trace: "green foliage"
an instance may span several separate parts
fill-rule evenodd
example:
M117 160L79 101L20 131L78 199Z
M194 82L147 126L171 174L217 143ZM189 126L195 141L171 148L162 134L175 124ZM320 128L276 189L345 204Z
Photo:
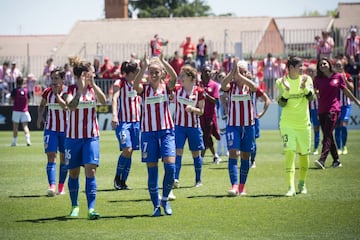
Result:
M319 156L311 156L307 182L308 194L287 198L283 196L287 189L284 173L284 156L281 152L282 148L279 131L262 131L258 143L257 168L250 170L247 187L248 196L242 197L227 197L227 191L230 187L226 156L219 165L213 164L209 151L204 159L203 174L203 187L193 188L194 180L194 170L192 157L187 148L184 150L183 165L180 178L181 188L173 190L178 199L170 203L175 215L151 218L152 206L147 189L147 173L145 165L141 163L139 150L134 153L132 167L127 184L134 189L130 191L113 191L113 179L119 152L117 140L113 131L103 131L100 136L101 152L100 166L97 172L97 180L98 188L96 209L101 215L100 220L92 221L86 220L86 198L84 192L85 185L83 169L80 175L80 190L79 194L80 216L76 220L66 217L70 210L69 194L52 198L47 198L46 156L43 151L42 132L31 132L33 145L26 148L23 136L19 131L18 147L10 147L12 132L0 131L0 211L1 215L0 224L1 239L114 239L194 239L198 240L229 239L358 239L360 235L360 187L360 150L358 146L360 139L359 131L351 130L349 134L348 144L349 154L341 157L344 168L336 169L317 170L313 166L313 162ZM159 175L159 184L162 185L163 168L160 162ZM326 166L332 163L329 155ZM299 173L296 168L296 180Z
M147 18L154 17L152 18L161 17L187 17L206 16L210 15L211 7L205 3L201 0L195 0L188 4L189 1L185 0L176 1L172 0L160 0L152 1L149 0L145 1L128 1L132 9L131 15L133 15L133 11L138 10L138 18Z

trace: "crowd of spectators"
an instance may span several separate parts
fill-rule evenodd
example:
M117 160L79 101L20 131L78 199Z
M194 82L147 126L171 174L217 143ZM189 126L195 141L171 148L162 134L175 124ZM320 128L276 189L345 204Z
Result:
M223 72L226 74L231 71L234 57L234 53L225 53L221 56L216 50L210 53L204 37L199 37L197 45L193 42L192 38L189 34L179 46L179 50L175 51L172 56L167 56L167 59L178 75L182 66L189 65L197 69L199 73L204 66L210 66L214 75ZM321 57L326 57L332 61L342 57L346 58L345 71L349 73L354 79L354 94L359 97L359 83L358 83L360 68L360 38L357 34L357 27L350 26L349 36L345 39L343 54L334 57L334 49L335 43L329 31L323 31L320 36L315 36L314 48L316 55L316 59L309 59L305 60L305 65L315 64ZM286 73L286 60L282 59L282 56L275 56L270 51L264 59L256 59L251 56L247 59L249 69L252 74L257 77L261 88L274 100L275 93L274 81ZM120 62L124 60L134 61L139 64L140 62L136 53L131 53L129 59L113 60L106 57L102 59L98 58L94 58L93 63L97 81L106 80L99 84L107 95L111 97L113 80L118 79L122 76ZM6 103L10 92L15 86L15 80L17 76L22 76L22 72L18 69L15 61L4 61L0 69L0 103ZM41 85L43 89L49 85L49 74L57 63L54 63L52 58L48 58L44 67L42 78L38 81L34 75L29 73L26 80L26 83L32 96L33 96L37 86ZM150 40L149 45L153 57L158 56L170 41L157 34L155 34L153 39ZM74 83L74 78L69 63L65 63L64 67L66 70L65 85L70 85Z

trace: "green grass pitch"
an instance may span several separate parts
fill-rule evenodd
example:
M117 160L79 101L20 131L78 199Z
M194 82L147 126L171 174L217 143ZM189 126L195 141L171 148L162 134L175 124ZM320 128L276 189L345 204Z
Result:
M349 131L348 144L349 154L340 157L344 168L320 170L314 168L313 162L317 156L311 156L307 182L308 194L288 198L283 196L287 189L284 170L284 159L279 131L262 131L258 144L257 168L250 170L247 185L248 196L242 197L227 197L227 191L230 185L227 169L227 157L222 157L223 161L218 165L213 164L209 150L204 159L202 187L194 188L194 170L190 152L185 148L180 179L181 188L173 190L177 199L171 202L174 215L155 218L150 217L153 209L147 189L147 173L145 165L141 163L139 150L134 153L132 167L127 184L134 189L130 191L113 191L113 180L119 152L118 145L114 132L110 131L103 131L100 138L101 152L100 166L97 172L97 180L98 188L96 210L102 215L98 221L87 221L87 210L84 189L84 173L82 169L79 198L80 208L80 216L76 220L66 217L70 210L69 194L52 198L47 197L46 156L43 151L42 132L31 132L32 146L26 147L23 133L19 132L18 147L10 147L12 133L8 131L0 131L0 239L167 239L298 239L360 239L360 132L356 130ZM159 181L162 186L163 168L161 163ZM329 156L325 165L330 166L333 159ZM295 178L298 179L298 169Z

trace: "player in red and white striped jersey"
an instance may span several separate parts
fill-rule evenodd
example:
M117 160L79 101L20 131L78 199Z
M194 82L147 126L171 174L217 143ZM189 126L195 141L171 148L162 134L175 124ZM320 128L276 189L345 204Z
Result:
M245 185L247 178L250 163L249 159L255 145L255 121L254 110L251 95L255 94L265 102L263 111L257 115L260 117L264 115L270 102L270 100L264 92L251 80L247 76L247 64L243 61L239 62L235 61L233 70L227 75L223 81L221 86L224 91L228 93L228 108L227 139L229 154L228 168L229 172L230 180L232 186L229 192L229 196L242 195L246 194L245 189ZM240 151L241 162L240 167L240 180L238 185L238 174L237 163L239 152Z
M340 115L337 121L335 129L335 139L338 150L338 154L342 154L346 155L348 152L348 150L346 146L348 133L348 129L347 125L349 121L351 113L351 109L352 107L350 98L346 96L343 92L344 91L340 91L340 104L341 108ZM343 61L339 59L335 62L334 66L334 70L337 72L342 74L346 84L347 88L352 92L354 92L354 87L353 80L350 74L346 73L344 70L344 65Z
M202 185L201 179L202 163L202 158L200 155L200 151L204 149L204 145L202 137L202 131L200 125L200 117L204 112L204 106L205 102L204 97L204 91L201 87L197 86L197 70L189 65L185 65L181 70L180 75L181 85L177 85L174 90L175 110L175 133L176 155L176 160L175 162L176 168L174 184L175 189L179 187L179 176L180 174L183 151L186 139L188 139L189 148L191 151L194 162L195 174L195 187L198 187Z
M76 81L76 85L70 86L64 95L69 111L70 109L65 144L65 160L68 166L69 172L68 184L72 208L69 216L78 217L79 207L78 201L79 181L80 167L84 165L86 178L85 186L88 205L88 218L91 220L101 217L94 209L96 198L97 185L96 184L96 169L99 164L99 152L100 148L99 143L99 129L96 114L96 103L106 104L106 97L102 90L96 84L94 80L94 69L90 62L81 62L79 59L71 60L74 66L73 70Z
M68 170L65 164L64 151L65 130L66 122L66 102L62 99L63 91L63 87L65 76L65 70L62 68L56 68L50 73L51 80L50 87L46 88L43 93L41 102L38 108L38 112L37 127L42 129L41 125L44 121L43 117L46 104L48 107L47 115L44 128L44 146L48 161L46 170L48 179L49 188L47 193L49 197L55 196L56 190L56 165L57 151L60 151L60 166L59 173L58 194L65 194L64 183L66 179Z
M169 98L175 85L176 79L176 73L169 64L163 58L162 53L159 59L155 58L149 64L145 54L142 64L141 69L135 80L134 87L137 92L142 98L142 120L141 127L142 131L141 138L142 162L147 162L148 176L148 188L154 208L153 216L160 216L161 212L160 205L164 208L165 214L170 215L173 213L168 200L168 197L173 185L175 170L175 140L174 125L171 116L169 106ZM159 201L158 186L158 159L161 157L164 164L164 169L165 173L163 183L163 192L161 201ZM145 84L141 83L142 79L147 68L148 68L148 83ZM167 70L171 77L168 82L164 82Z
M113 89L114 89L112 104L112 111L113 115L112 122L112 128L115 129L116 136L118 140L121 153L118 159L117 164L116 173L114 181L114 188L118 190L127 190L131 189L127 186L126 181L130 171L132 159L131 159L133 150L139 150L140 122L140 110L141 98L137 94L133 86L135 77L139 70L137 63L132 61L124 61L121 66L121 70L125 77L115 81Z

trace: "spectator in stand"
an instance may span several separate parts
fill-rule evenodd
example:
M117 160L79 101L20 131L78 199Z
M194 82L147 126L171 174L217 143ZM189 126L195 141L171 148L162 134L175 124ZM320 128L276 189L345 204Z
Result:
M111 70L110 73L110 78L113 79L120 79L121 75L121 67L119 61L115 61L114 64L114 65Z
M192 57L195 53L195 49L196 50L195 44L191 41L191 37L188 35L187 37L186 35L186 40L181 43L180 48L184 49L183 50L183 56L184 62L188 56L188 54L192 54Z
M210 59L210 63L212 72L216 72L219 73L221 69L220 62L219 64L218 58L218 54L215 50L212 54L211 58Z
M80 167L83 166L85 170L85 188L88 212L88 220L94 220L101 217L94 209L96 201L97 186L96 175L96 170L99 165L100 153L99 137L100 133L97 118L96 105L98 101L102 105L106 104L106 98L100 87L95 83L94 78L95 74L94 69L90 62L85 62L75 57L72 62L73 70L76 81L76 85L68 87L63 96L69 109L68 114L68 123L66 128L65 151L66 152L65 159L69 170L68 187L72 207L69 216L72 217L78 217L79 213L79 204L78 200Z
M169 41L159 36L159 34L155 34L153 39L150 41L151 55L152 57L156 57L160 56L160 55L162 51L163 46L165 46L167 45Z
M351 114L351 101L341 90L340 95L340 115L337 121L335 129L335 139L338 150L338 154L347 155L348 151L346 144L347 143L348 129L347 125ZM346 86L352 93L354 87L352 78L350 74L345 72L343 66L343 59L337 59L334 65L334 72L342 74L346 84Z
M357 30L355 27L351 27L350 30L350 34L345 41L345 55L348 56L353 57L355 62L360 63L360 57L359 59L360 51L360 37L358 36L357 35Z
M315 55L317 60L320 60L320 49L321 37L317 35L314 38L314 43L313 47L315 51Z
M206 45L204 37L201 37L196 47L196 64L198 71L202 71L201 70L204 66L206 62L207 54L207 43Z
M46 60L46 64L45 64L43 72L44 82L46 87L50 87L51 83L51 75L50 77L51 72L55 69L55 65L53 64L53 60L54 59L50 58Z
M273 99L275 98L274 92L275 80L276 80L275 75L275 59L272 55L271 53L268 53L266 58L264 60L264 66L263 70L264 80L266 86L267 92L270 98Z
M139 67L140 63L140 59L139 61L137 54L134 52L130 54L130 58L129 62L135 62Z
M332 55L335 44L333 39L330 35L330 32L328 31L322 31L322 38L320 41L320 51L319 58L321 59L325 57L329 59L332 59Z
M30 73L30 75L29 73L26 80L26 84L29 94L29 99L31 99L31 102L34 103L34 91L35 87L36 79L34 75L35 74Z
M0 80L6 80L7 78L8 71L9 67L9 63L8 61L4 61L2 66L0 66Z
M359 97L359 85L360 63L355 61L353 56L346 56L346 62L344 66L344 70L352 76L354 87L354 96Z
M8 76L7 81L7 82L10 92L14 89L15 89L16 82L18 77L22 77L22 72L16 67L16 63L14 60L11 64L10 70L9 68L7 75Z
M196 63L193 59L193 55L190 53L189 53L186 58L184 62L184 65L189 65L194 68L196 68Z
M105 64L101 65L100 69L99 74L98 73L99 78L107 79L111 79L110 74L112 67L111 63L108 57L105 57L104 59L104 63Z
M360 106L360 100L356 98L346 86L346 84L343 75L338 73L334 73L331 64L330 60L326 58L322 58L317 64L317 74L314 82L314 86L318 95L319 105L318 112L319 116L319 120L323 135L323 140L322 142L323 146L320 159L315 161L315 164L318 168L325 169L325 161L330 151L333 159L332 167L336 168L338 167L342 167L337 150L337 148L333 136L333 131L336 125L336 122L340 114L340 90L348 97L356 103L356 105Z
M203 158L207 149L211 149L210 150L213 156L213 163L218 164L222 161L215 151L214 147L214 143L211 136L214 136L219 142L220 138L218 128L216 112L216 105L219 98L219 87L218 83L211 79L211 70L210 66L205 66L202 70L201 74L201 78L200 87L204 88L205 99L205 103L204 114L200 116L200 122L203 134L203 138L205 147L205 149L201 151L201 157Z
M69 86L75 84L74 80L74 76L73 72L69 63L66 63L64 66L65 73L65 77L64 84L65 86Z
M258 66L258 62L256 60L255 61L251 55L248 62L248 70L249 72L253 77L259 79L257 78Z
M184 65L184 61L183 58L180 57L178 51L175 51L174 54L173 58L171 59L170 64L175 71L177 75L178 76L179 76L181 69Z
M225 72L227 74L232 71L233 65L233 61L232 56L231 54L227 54L222 63L222 66L221 70Z
M95 79L102 78L98 75L100 74L100 70L101 66L100 61L98 58L94 58L93 63L93 65L95 73Z
M24 87L24 79L20 76L18 76L16 80L16 88L13 89L11 93L11 98L13 102L13 111L12 115L13 129L13 140L11 146L16 146L17 144L17 139L19 123L22 123L22 126L25 134L25 138L27 146L31 146L30 135L30 131L28 125L29 122L31 122L31 118L30 114L28 110L28 102L29 98L28 91L26 87Z
M277 57L274 63L274 78L276 79L280 78L284 76L286 72L286 64L283 62L281 57L279 57L281 56Z
M66 109L67 111L66 102L62 98L63 92L63 88L65 77L65 70L62 68L55 68L50 75L52 79L50 87L46 88L42 94L42 99L38 108L37 127L42 130L42 123L45 123L44 130L44 149L47 156L47 161L46 170L49 187L47 193L48 197L54 197L56 193L56 169L57 151L59 151L60 155L59 173L58 190L57 194L61 195L65 194L64 184L66 179L68 170L65 164L65 151L64 146L66 122ZM44 119L44 114L47 105L47 109L48 107L46 121Z
M2 66L0 66L0 103L5 103L6 101L6 94L8 94L9 88L8 89L8 84L6 80L7 79L8 79L7 75L8 73L9 63L8 61L4 61Z

